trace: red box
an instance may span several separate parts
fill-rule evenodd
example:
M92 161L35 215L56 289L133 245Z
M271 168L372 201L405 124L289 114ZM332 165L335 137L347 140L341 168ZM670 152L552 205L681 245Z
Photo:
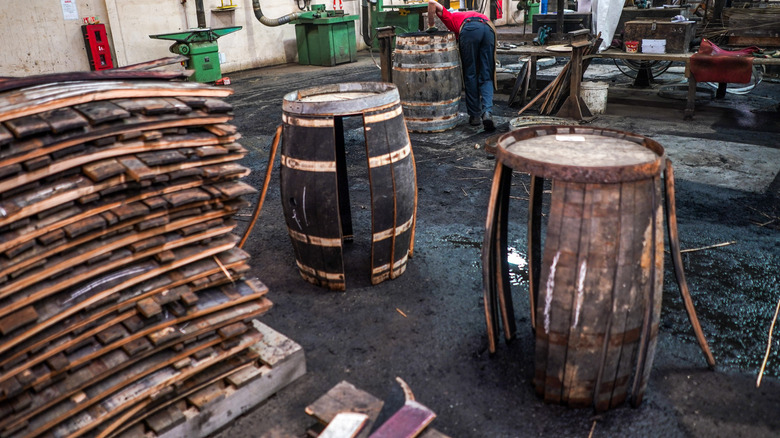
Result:
M104 70L113 68L113 63L104 23L103 24L90 24L86 25L82 25L82 32L84 37L86 49L90 64L91 70Z

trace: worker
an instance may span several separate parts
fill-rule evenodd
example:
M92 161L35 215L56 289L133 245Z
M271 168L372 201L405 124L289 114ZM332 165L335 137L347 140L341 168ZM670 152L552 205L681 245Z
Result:
M454 33L458 40L463 72L467 111L469 115L469 124L473 126L483 125L486 131L493 131L495 127L492 117L493 97L495 82L495 47L496 35L494 27L486 15L473 11L451 12L435 0L428 0L428 32L436 31L434 17L438 16L447 28Z

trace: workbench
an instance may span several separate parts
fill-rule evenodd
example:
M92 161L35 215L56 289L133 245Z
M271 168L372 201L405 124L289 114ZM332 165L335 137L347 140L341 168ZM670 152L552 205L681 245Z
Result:
M628 53L618 49L611 48L596 54L586 56L586 58L619 59L638 61L671 61L685 63L685 75L688 79L688 90L684 115L687 120L693 117L695 107L696 81L690 73L690 58L694 53L666 53L662 54L644 53ZM536 62L539 57L571 57L571 51L565 52L548 50L548 46L527 45L500 51L499 54L508 55L526 56L530 58L531 76L529 83L529 89L536 93ZM780 58L753 58L753 65L769 65L780 66Z

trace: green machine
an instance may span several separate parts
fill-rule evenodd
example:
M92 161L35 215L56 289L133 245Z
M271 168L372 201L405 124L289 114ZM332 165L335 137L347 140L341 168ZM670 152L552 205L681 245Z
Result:
M358 19L358 15L346 15L344 10L326 10L324 4L311 5L311 10L299 13L296 19L291 21L295 26L299 63L303 65L334 66L338 64L356 61L356 42L354 21Z
M311 10L291 13L278 18L271 18L264 15L258 0L252 0L253 7L256 18L265 26L278 26L288 23L295 24L297 46L300 64L307 65L332 66L337 64L356 61L356 46L354 21L360 17L356 15L346 15L343 10L326 10L324 5L311 5Z
M219 37L241 30L242 26L212 29L202 28L191 29L186 31L166 34L150 35L150 38L177 41L168 49L173 53L188 56L185 67L195 72L187 79L190 81L208 83L217 81L222 78L217 41Z
M361 8L362 20L362 31L364 42L369 46L374 46L374 41L376 37L376 28L391 26L396 28L396 34L415 32L426 28L423 15L427 12L428 2L416 3L390 4L385 4L384 0L362 0Z

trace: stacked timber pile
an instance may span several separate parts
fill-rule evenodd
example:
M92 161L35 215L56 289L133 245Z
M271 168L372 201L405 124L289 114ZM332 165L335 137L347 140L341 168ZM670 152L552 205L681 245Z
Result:
M0 437L69 436L138 436L152 432L159 434L184 420L183 411L223 396L227 385L258 375L258 342L264 337L249 321L271 308L264 285L256 279L242 280L249 268L248 255L237 246L232 215L248 203L240 198L256 190L239 180L250 171L235 162L246 154L231 120L231 107L221 99L232 91L193 83L158 80L165 75L148 72L135 74L74 75L74 82L59 74L54 83L42 78L0 81L0 171Z

